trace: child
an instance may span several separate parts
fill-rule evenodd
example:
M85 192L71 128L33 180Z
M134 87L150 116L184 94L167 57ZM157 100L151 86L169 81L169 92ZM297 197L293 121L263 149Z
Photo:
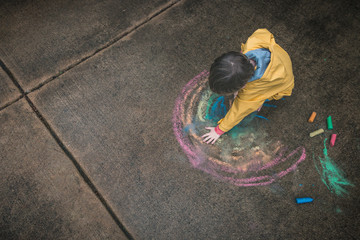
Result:
M224 54L215 60L210 69L209 81L210 89L214 92L220 94L234 94L235 98L233 103L225 117L218 122L219 126L205 128L211 131L202 136L204 142L214 144L219 137L224 133L230 130L248 115L253 112L260 109L266 99L273 100L278 100L285 96L290 96L294 87L294 79L290 57L275 41L274 36L266 29L258 29L249 37L246 43L241 45L242 53L232 52Z

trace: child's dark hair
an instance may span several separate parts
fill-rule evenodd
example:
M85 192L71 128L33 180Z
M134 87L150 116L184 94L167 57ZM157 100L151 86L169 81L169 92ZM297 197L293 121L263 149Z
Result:
M232 51L224 54L216 59L215 60L210 69L209 81L210 89L214 92L220 94L226 94L233 93L237 91L244 86L254 73L254 67L247 58L244 54Z

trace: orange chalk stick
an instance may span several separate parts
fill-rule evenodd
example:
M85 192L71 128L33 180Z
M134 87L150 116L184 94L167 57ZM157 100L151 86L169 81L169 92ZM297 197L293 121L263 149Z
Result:
M314 120L316 116L316 112L313 112L308 120L308 122L311 122L311 124Z

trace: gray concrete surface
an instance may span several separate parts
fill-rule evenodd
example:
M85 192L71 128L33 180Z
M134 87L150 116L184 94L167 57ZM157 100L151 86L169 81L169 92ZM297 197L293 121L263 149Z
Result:
M85 184L98 191L98 200L93 202L107 209L109 215L96 219L101 222L95 229L79 226L69 238L80 239L93 231L107 235L114 223L118 225L117 234L123 230L128 238L141 239L358 239L359 233L359 153L360 149L359 70L360 27L358 15L359 5L356 1L297 1L277 1L270 3L259 1L188 1L177 2L117 41L111 41L123 28L109 24L100 29L87 22L71 25L58 22L56 26L66 26L78 39L71 45L52 45L39 51L30 45L14 44L26 52L34 52L27 57L13 56L1 48L0 58L24 90L36 88L28 94L27 102L33 105L41 121L36 122L37 128L21 137L5 130L4 139L13 136L13 142L27 143L45 136L51 143L43 144L49 155L43 156L32 143L26 148L34 152L32 157L5 144L0 161L26 181L31 181L29 174L21 175L17 165L7 165L12 151L17 162L39 159L50 160L60 158L59 166L64 166L61 178L79 178L77 171L86 176L76 182L70 181L62 185L66 190L52 190L47 192L50 196L62 193L66 196L78 188L87 189ZM278 101L276 112L265 107L260 113L271 120L258 131L265 130L274 138L286 143L291 149L301 144L306 149L307 157L296 170L268 186L240 187L219 180L206 173L192 167L174 136L171 122L175 100L185 84L196 75L209 67L215 57L227 51L240 49L240 44L258 28L268 28L274 35L276 40L292 57L296 86L292 96L284 101ZM353 186L346 187L349 194L342 197L331 192L325 185L315 167L313 156L323 153L323 140L333 132L327 130L324 135L309 139L308 133L320 127L326 128L327 115L332 115L338 142L328 152ZM1 110L1 127L11 125L15 118L31 130L36 117L25 101L21 100ZM70 8L74 15L81 14L85 20L96 8L100 17L106 11L95 4L88 8ZM16 220L4 225L4 220L12 216L11 212L4 215L1 225L3 231L9 231L16 236L22 233ZM107 6L115 11L110 17L112 22L121 21L124 17L114 13L130 3L109 2ZM135 12L147 5L147 13L159 11L160 3L148 4L130 4ZM38 221L52 218L51 214L37 215L30 208L19 217L30 216ZM308 195L315 199L312 204L297 205L294 198ZM83 207L89 204L88 199L80 194L70 196ZM52 158L54 141L49 136L56 139L63 152ZM42 232L49 226L28 223L27 228ZM93 212L83 212L83 219L94 225ZM54 224L64 229L68 228L67 223L78 219L66 221L54 220ZM311 125L307 120L312 111L316 111L318 121ZM0 196L9 203L13 196L5 189ZM33 39L31 44L37 44L50 41L39 36ZM43 2L44 9L58 9L56 4ZM63 55L64 47L77 53L69 57ZM134 14L125 19L130 23L142 18ZM33 196L35 209L44 200ZM58 204L50 210L67 209L66 204ZM1 28L9 32L16 32L16 25ZM109 221L110 208L115 213L114 222ZM28 9L25 3L19 3L15 9ZM62 74L56 77L56 71L71 66ZM59 31L54 29L49 35L55 37ZM52 175L44 169L44 179ZM9 44L9 39L2 37L0 41ZM50 231L49 236L58 237L57 233ZM93 40L102 35L100 44ZM12 174L8 170L2 174L8 177ZM12 205L4 204L2 209L9 209ZM53 67L46 66L47 57ZM98 17L88 20L99 23ZM3 19L9 19L15 14L11 13ZM26 199L27 195L22 193L20 199ZM40 180L41 184L46 185L46 180ZM102 32L110 32L103 37ZM281 170L274 166L273 171ZM78 33L84 27L85 31Z
M65 154L45 128L25 100L23 99L2 110L0 114L1 129L0 142L1 160L0 164L1 184L0 192L1 196L1 209L1 239L127 239L115 223L104 207L85 183Z
M115 39L146 19L155 12L167 5L167 0L154 0L150 1L136 0L118 2L113 0L99 1L46 1L42 0L36 1L19 1L2 1L0 12L1 25L0 30L1 41L0 52L0 57L12 71L25 91L29 91L64 71L70 66L75 64L105 45L111 40Z

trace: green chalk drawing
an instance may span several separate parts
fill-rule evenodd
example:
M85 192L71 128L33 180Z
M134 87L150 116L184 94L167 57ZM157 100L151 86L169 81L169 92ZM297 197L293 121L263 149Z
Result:
M203 115L204 112L208 112L205 110L208 109L208 104L209 98L213 95L211 91L207 90L202 94L201 99L198 106L197 115L198 119L202 122L205 122Z
M343 187L346 186L355 186L351 183L346 179L345 179L343 171L337 167L335 163L328 155L328 154L326 146L327 137L324 141L324 147L323 152L324 156L323 158L319 157L320 163L321 168L322 166L322 172L321 170L316 163L314 154L313 153L313 157L316 169L320 175L323 182L332 193L334 193L339 196L343 196L344 194L348 194L348 191Z
M239 139L239 137L242 137L247 135L250 131L250 130L254 130L252 128L250 129L242 128L238 126L236 126L228 132L228 135L234 140Z
M342 213L342 210L338 207L337 206L335 210L336 212L337 213Z

